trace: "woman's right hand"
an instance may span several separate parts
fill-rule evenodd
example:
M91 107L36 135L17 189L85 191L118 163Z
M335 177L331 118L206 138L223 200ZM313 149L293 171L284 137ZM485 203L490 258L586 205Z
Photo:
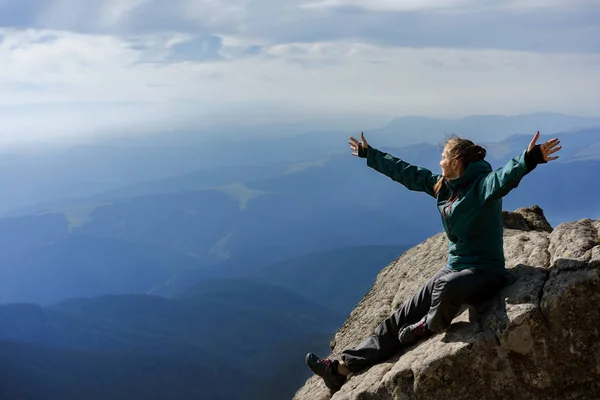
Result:
M368 150L369 146L364 136L363 132L361 132L360 136L361 142L360 142L356 139L354 137L350 137L350 140L347 142L350 144L350 148L352 151L352 155L363 158L366 158L367 152L367 148Z
M555 160L559 158L558 156L554 156L550 157L550 155L557 152L562 149L562 146L557 147L560 143L559 138L553 138L539 146L539 152L534 157L538 163L546 163L550 161ZM536 147L536 143L540 135L540 131L537 131L530 143L527 150L528 153L532 153Z

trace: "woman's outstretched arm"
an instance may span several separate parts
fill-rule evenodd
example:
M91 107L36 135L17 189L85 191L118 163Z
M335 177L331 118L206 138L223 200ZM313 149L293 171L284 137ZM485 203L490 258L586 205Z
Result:
M560 142L556 137L541 145L535 145L539 136L539 130L534 136L527 149L522 153L510 160L502 167L492 172L479 182L479 193L482 203L501 198L517 187L523 177L536 168L538 164L545 163L557 159L559 156L551 156L563 147L559 146Z
M377 150L369 145L361 131L361 142L350 136L349 144L353 155L359 157L367 159L367 165L395 181L400 183L410 190L424 192L435 198L434 186L441 177L441 175L434 174L429 170L425 168L412 165L390 154Z

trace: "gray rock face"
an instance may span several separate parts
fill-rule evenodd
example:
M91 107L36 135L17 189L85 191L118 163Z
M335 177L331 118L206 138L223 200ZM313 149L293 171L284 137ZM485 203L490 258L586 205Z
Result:
M504 213L504 245L509 277L508 285L478 313L462 311L447 330L397 354L385 362L350 376L341 390L333 395L318 376L311 377L295 395L294 400L341 400L486 399L600 399L600 220L594 221L588 219L562 224L552 229L538 206ZM371 334L379 323L388 316L446 262L447 242L444 234L440 233L409 250L381 271L372 287L331 340L332 357L337 357L345 348L355 346Z

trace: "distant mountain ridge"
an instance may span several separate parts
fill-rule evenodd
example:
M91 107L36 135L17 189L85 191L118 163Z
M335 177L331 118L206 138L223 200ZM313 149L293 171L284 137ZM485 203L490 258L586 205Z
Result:
M226 365L219 360L211 360L207 358L187 359L146 355L128 352L114 353L60 349L35 344L0 340L0 399L37 399L58 398L66 400L84 399L97 400L114 399L123 400L141 397L145 399L190 398L204 398L208 394L211 400L229 400L236 397L240 390L255 379L247 376L244 371Z
M0 392L19 397L45 398L51 389L60 398L101 398L99 394L127 398L146 396L150 398L198 398L222 399L239 398L240 394L255 387L254 381L262 381L277 373L281 365L296 362L301 343L314 343L316 337L330 336L334 326L343 319L340 315L282 288L251 282L232 280L215 280L197 285L175 299L165 299L157 296L137 295L106 296L90 299L74 299L45 308L30 304L0 305L0 373ZM270 352L284 345L291 350L290 354ZM288 382L297 385L302 376L288 378ZM34 378L39 385L28 384ZM294 390L287 383L287 391Z
M537 129L544 133L555 133L600 126L600 119L549 113L510 116L472 116L459 119L443 119L420 117L405 117L394 120L384 127L357 126L355 131L316 130L312 127L303 130L297 126L262 126L204 131L187 131L109 139L64 149L22 155L6 154L0 157L0 186L12 188L0 201L0 214L44 203L48 204L65 197L85 198L143 182L174 177L200 170L261 167L267 159L269 163L301 163L316 157L326 156L344 147L348 136L364 131L379 142L395 147L424 142L437 145L449 132L481 141L498 141L514 134L533 134Z
M91 297L109 294L144 293L162 284L173 276L183 272L198 269L201 265L195 258L169 248L118 239L93 237L82 235L71 235L58 238L51 243L27 250L11 257L3 257L3 264L0 270L0 303L30 302L49 304L72 297Z
M168 297L179 296L194 286L193 282L211 282L215 279L231 278L281 287L304 297L338 313L344 313L356 303L371 285L380 269L405 251L410 245L401 246L358 246L308 254L270 263L254 264L253 266L241 259L191 271L185 271L171 279L163 285L152 290L151 294ZM332 290L332 284L340 285L345 290Z
M249 172L250 180L231 185L194 190L187 190L194 185L203 186L192 174L174 182L159 181L156 191L168 190L172 193L147 194L115 200L99 199L97 203L84 204L44 211L35 215L0 219L0 294L0 301L38 301L46 303L86 294L95 295L168 290L168 283L185 282L181 277L206 276L204 267L221 265L224 272L229 266L247 271L304 255L362 246L399 246L419 242L442 228L432 199L407 190L397 183L365 166L364 160L353 157L346 150L330 154L326 160L316 156L311 163L281 165L277 171L256 170ZM588 129L559 136L564 147L559 160L539 167L503 200L505 210L536 202L545 209L548 220L555 225L567 219L600 215L597 197L596 172L600 167L593 151L600 142L600 129ZM439 148L424 143L395 149L373 139L372 144L409 162L439 171ZM524 151L531 137L527 135L516 135L499 142L484 143L489 150L488 159L494 168L499 168L510 158ZM152 271L139 280L143 262L153 266ZM542 135L540 142L553 136Z
M476 142L502 141L510 136L519 135L532 135L538 130L544 134L555 134L600 127L600 117L575 117L563 114L549 113L533 113L529 114L511 116L499 115L476 115L455 119L444 119L420 117L404 117L393 120L386 126L372 131L373 137L394 145L404 145L425 142L432 144L439 144L446 135L456 135L468 138Z

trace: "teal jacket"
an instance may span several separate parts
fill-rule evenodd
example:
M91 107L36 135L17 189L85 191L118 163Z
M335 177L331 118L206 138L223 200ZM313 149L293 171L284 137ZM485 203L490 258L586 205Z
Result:
M442 223L449 242L448 268L455 270L471 268L489 271L503 275L506 274L503 241L502 197L518 186L522 178L537 166L525 151L512 159L502 167L494 171L489 163L483 160L470 163L463 175L454 180L445 181L438 195L434 194L434 186L441 177L427 169L412 165L400 159L369 146L366 157L368 166L400 183L410 190L424 192L437 199L437 206L442 216Z

